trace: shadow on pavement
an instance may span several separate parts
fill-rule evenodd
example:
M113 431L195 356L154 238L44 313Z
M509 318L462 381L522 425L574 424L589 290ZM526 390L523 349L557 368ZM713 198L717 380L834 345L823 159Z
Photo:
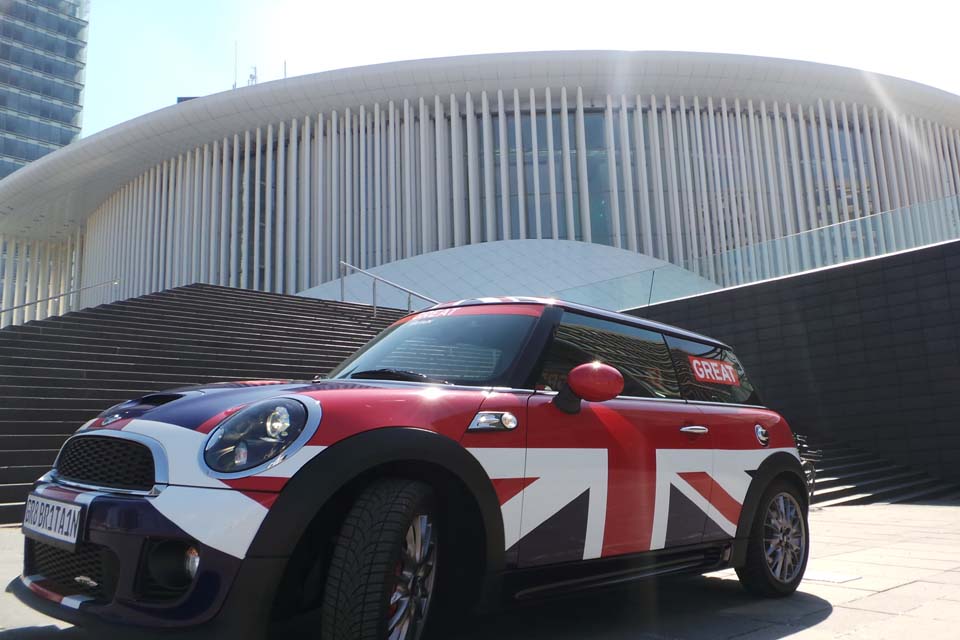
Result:
M0 639L5 640L93 640L94 636L86 632L75 628L61 629L52 625L46 626L36 626L0 631Z
M826 600L810 594L799 592L788 598L771 600L755 598L744 592L736 581L699 576L650 582L628 589L569 598L521 608L498 615L471 621L470 630L454 636L455 640L477 640L493 638L500 640L631 640L643 638L681 638L685 640L718 640L755 632L757 638L773 640L793 634L822 622L832 613L832 606Z
M788 598L772 600L759 599L746 594L734 580L697 576L649 582L632 588L569 598L520 607L495 615L466 619L461 624L462 632L447 636L449 640L605 640L633 640L668 637L686 640L716 640L748 634L758 639L776 640L814 626L830 616L832 608L828 602L811 594L799 592ZM76 629L59 629L51 625L0 631L0 640L92 640L95 636Z

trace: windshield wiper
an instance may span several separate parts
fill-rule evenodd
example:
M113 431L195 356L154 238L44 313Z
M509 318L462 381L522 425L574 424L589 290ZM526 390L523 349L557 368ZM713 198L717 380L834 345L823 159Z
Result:
M407 370L385 368L365 370L352 373L348 377L356 379L378 379L408 381L437 383L446 384L452 384L448 381L431 377L421 373Z

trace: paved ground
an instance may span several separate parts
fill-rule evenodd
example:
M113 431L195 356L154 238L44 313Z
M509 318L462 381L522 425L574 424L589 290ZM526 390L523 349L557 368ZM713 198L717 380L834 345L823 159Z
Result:
M667 581L611 595L577 598L468 622L469 631L458 640L575 640L706 639L772 640L782 638L891 640L912 637L924 640L955 639L960 637L960 516L960 500L942 500L920 505L879 505L825 509L811 513L812 556L806 579L797 594L784 600L755 600L743 593L730 572ZM94 637L23 608L8 594L0 594L0 640L90 640ZM17 530L0 530L0 576L14 576L20 568L20 542Z

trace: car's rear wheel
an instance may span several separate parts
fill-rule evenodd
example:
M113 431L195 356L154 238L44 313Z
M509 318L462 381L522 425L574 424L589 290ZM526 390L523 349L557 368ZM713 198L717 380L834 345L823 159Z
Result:
M748 592L764 597L783 597L791 594L797 589L805 571L809 552L809 530L803 497L792 483L777 479L768 487L761 498L752 526L748 543L746 564L736 570L741 583Z
M324 590L321 620L322 640L417 640L423 636L437 584L438 534L434 493L426 483L406 479L392 478L376 481L361 492L343 522L333 550Z

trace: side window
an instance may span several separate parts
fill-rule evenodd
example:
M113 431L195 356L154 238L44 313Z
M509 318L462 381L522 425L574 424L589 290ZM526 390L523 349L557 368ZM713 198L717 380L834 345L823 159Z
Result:
M559 391L570 369L584 363L599 361L617 368L624 377L624 396L663 398L680 398L680 392L674 369L663 336L658 332L569 312L565 312L545 355L544 363L536 388Z
M757 393L736 356L729 350L698 342L674 337L667 335L666 340L675 365L681 389L685 398L690 400L745 404L762 404Z

